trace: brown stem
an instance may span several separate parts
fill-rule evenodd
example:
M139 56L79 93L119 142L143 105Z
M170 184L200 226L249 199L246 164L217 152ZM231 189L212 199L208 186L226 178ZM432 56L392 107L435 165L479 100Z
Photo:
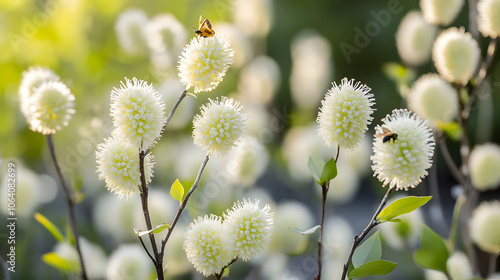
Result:
M148 207L148 188L145 176L144 163L145 156L145 152L141 151L139 154L140 164L140 169L141 191L141 202L144 216L147 228L148 231L152 231L152 225ZM154 257L153 263L155 267L158 278L158 280L163 280L164 278L163 271L162 258L160 258L156 244L154 233L150 232L149 237L153 251Z
M462 174L453 160L449 152L448 148L446 144L446 141L442 132L441 132L437 134L437 136L438 142L440 146L442 154L448 167L449 168L451 173L454 177L462 186L466 186L466 181Z
M329 189L330 183L330 181L329 181L321 185L322 191L322 206L321 219L320 230L320 234L318 242L318 257L317 264L318 268L317 273L314 279L317 280L321 279L322 263L322 249L323 231L325 214L326 204L327 194ZM337 154L337 159L338 157L338 152Z
M155 263L155 259L154 258L150 253L145 244L143 241L142 236L139 236L138 234L138 239L139 239L141 244L151 260L152 260L153 263Z
M388 187L388 189L381 202L367 226L362 232L359 236L356 234L353 241L347 260L343 267L343 271L342 275L341 280L344 280L347 274L348 268L355 250L357 247L366 236L372 228L376 226L378 223L376 220L376 218L383 208L387 202L389 196L394 189L395 188Z
M61 186L65 195L67 205L69 210L68 217L72 233L75 239L75 244L79 259L81 270L81 275L83 280L88 280L87 276L83 258L80 245L79 234L77 226L76 219L74 211L75 203L72 197L71 192L65 181L56 157L54 145L51 133L47 137L47 141L52 160L58 176L61 183Z
M222 278L223 272L224 274L225 269L234 263L238 260L238 257L237 257L234 259L229 263L222 268L220 272L215 274L216 278L219 280L223 279Z
M499 258L499 254L491 254L490 252L489 256L488 273L488 277L496 272L497 260L498 256Z
M166 236L162 241L160 254L160 258L162 259L164 255L165 246L181 215L192 193L194 192L198 185L201 178L202 173L208 162L210 155L207 154L199 170L195 181L184 199L179 207L179 208L169 229Z

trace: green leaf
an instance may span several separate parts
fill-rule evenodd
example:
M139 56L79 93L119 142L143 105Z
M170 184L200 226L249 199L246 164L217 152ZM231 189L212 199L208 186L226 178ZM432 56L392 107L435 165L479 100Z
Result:
M321 229L321 225L317 225L307 230L303 230L293 227L290 226L289 228L294 231L297 232L302 235L309 235L313 233L319 229L320 227Z
M395 82L399 84L409 84L415 77L415 73L410 69L398 63L388 62L390 63L385 63L382 67L382 69L385 75L389 78Z
M337 170L336 163L333 157L324 165L324 168L321 173L320 180L320 181L322 184L329 181L333 179L337 176Z
M414 253L414 259L417 264L424 268L432 269L441 271L447 273L446 265L449 255L444 239L433 231L427 226L423 226L421 231L420 242L421 248Z
M396 263L385 260L373 260L375 261L368 262L356 268L349 273L349 278L353 279L357 279L369 276L376 275L384 275L389 273L395 269L397 265Z
M145 231L134 229L134 231L138 237L143 237L141 236L147 235L151 233L156 234L161 232L166 229L170 229L170 225L168 224L161 224L155 227L150 230Z
M397 200L393 202L379 213L376 220L380 223L390 220L403 214L409 213L417 209L427 203L433 196L420 197L411 196L405 197Z
M41 214L37 212L34 216L37 221L41 224L54 236L56 240L61 241L59 242L64 241L64 238L59 228L56 226L49 220L44 216Z
M182 202L184 198L184 189L183 185L179 182L179 179L175 179L177 180L172 184L170 191L170 195L176 200L180 202Z
M310 156L307 165L310 172L313 177L317 183L321 185L320 182L320 173L321 175L324 168L325 163L319 158L317 157Z
M53 252L42 255L42 260L47 264L54 267L59 270L66 272L78 272L80 269L79 263L75 260L75 261L62 258L61 256Z
M69 240L70 245L75 246L76 243L75 240L71 226L69 222L65 224L66 234L68 242Z
M76 191L73 196L74 196L74 200L76 204L77 204L84 200L86 196L86 194L80 191Z
M438 128L442 130L448 137L454 141L459 141L462 137L462 130L460 126L457 122L437 122L437 124Z
M355 267L359 267L365 263L380 259L382 254L381 242L379 234L379 231L377 231L369 238L358 247L355 251L352 258L352 262Z

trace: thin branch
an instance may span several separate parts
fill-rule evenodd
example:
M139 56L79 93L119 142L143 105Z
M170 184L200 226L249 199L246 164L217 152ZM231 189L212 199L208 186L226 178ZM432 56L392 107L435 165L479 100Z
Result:
M337 149L337 151L335 161L337 164L338 160L340 153L340 147L338 144Z
M198 185L201 178L203 172L207 164L210 157L210 156L211 155L207 154L199 170L196 178L195 181L184 199L179 207L179 208L169 229L166 236L162 241L160 255L161 260L163 258L165 246L181 215L192 193L194 192Z
M462 113L462 117L465 119L468 119L472 108L476 100L483 83L486 77L487 72L493 60L496 51L498 39L497 37L495 38L491 38L487 51L487 55L482 65L477 77L477 83Z
M454 177L461 185L465 187L466 183L466 181L462 174L453 160L449 152L443 133L438 133L437 136L438 142L441 149L441 152L449 169L451 173Z
M71 230L73 235L75 239L75 244L79 259L81 270L81 275L83 280L88 280L87 276L83 258L81 251L79 236L74 210L75 203L72 197L71 192L65 181L56 157L54 145L51 133L47 137L47 141L52 160L58 176L60 180L63 191L64 192L69 212L68 213Z
M231 261L231 262L226 265L221 269L220 273L216 273L215 275L218 280L221 280L225 269L234 263L238 260L238 257L237 257Z
M154 258L150 253L145 244L143 241L142 236L137 235L144 249L148 255L150 259L151 259L153 263L157 263L156 262Z
M320 234L318 242L318 253L317 268L318 266L316 277L315 275L314 279L317 280L321 279L322 263L322 249L323 231L325 214L326 204L327 194L329 189L330 183L330 181L329 181L321 185L322 191L322 204L321 221ZM337 159L338 157L338 152L337 154Z
M347 274L348 268L355 250L357 247L366 236L372 228L376 226L379 223L375 220L378 215L382 210L387 202L389 196L394 189L395 188L388 187L388 189L381 202L374 214L372 218L367 226L362 232L359 236L356 234L353 241L347 260L343 267L343 271L342 275L341 280L344 280Z
M159 258L158 248L157 248L154 234L152 233L152 225L149 212L148 205L148 188L145 176L144 161L146 155L144 151L140 151L139 156L141 188L141 202L144 216L148 232L151 231L148 235L150 240L153 251L154 257L153 263L156 269L157 277L158 275L158 280L164 280L163 274L162 259Z
M497 260L499 256L499 254L491 254L490 252L489 257L488 272L488 276L492 275L496 272Z

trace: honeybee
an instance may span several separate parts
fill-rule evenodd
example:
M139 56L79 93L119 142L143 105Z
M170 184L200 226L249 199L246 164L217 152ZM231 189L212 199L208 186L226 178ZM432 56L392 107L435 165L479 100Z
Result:
M215 33L213 29L212 30L212 25L209 19L205 19L204 21L201 14L199 20L199 25L198 29L193 28L194 31L198 36L203 37L205 38L214 36Z
M398 135L387 128L388 127L382 126L382 129L383 133L379 133L375 134L375 137L382 138L382 142L385 143L391 140L392 139L394 144L394 141L397 139Z

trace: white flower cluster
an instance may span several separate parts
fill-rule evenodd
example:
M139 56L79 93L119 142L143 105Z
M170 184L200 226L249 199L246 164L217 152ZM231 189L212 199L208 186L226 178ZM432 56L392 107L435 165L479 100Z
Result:
M259 209L259 201L252 202L244 198L243 202L237 201L232 208L224 213L224 220L220 217L214 215L201 217L193 221L189 226L185 236L184 247L188 259L194 266L196 270L206 276L221 272L222 268L236 258L240 258L246 261L262 253L269 245L272 233L273 219L269 204Z
M44 67L34 66L23 72L23 78L19 89L19 93L21 110L25 117L29 125L31 130L41 133L45 135L53 134L67 125L72 116L75 112L74 107L74 102L75 98L68 87L64 83L60 82L59 76L49 69Z

